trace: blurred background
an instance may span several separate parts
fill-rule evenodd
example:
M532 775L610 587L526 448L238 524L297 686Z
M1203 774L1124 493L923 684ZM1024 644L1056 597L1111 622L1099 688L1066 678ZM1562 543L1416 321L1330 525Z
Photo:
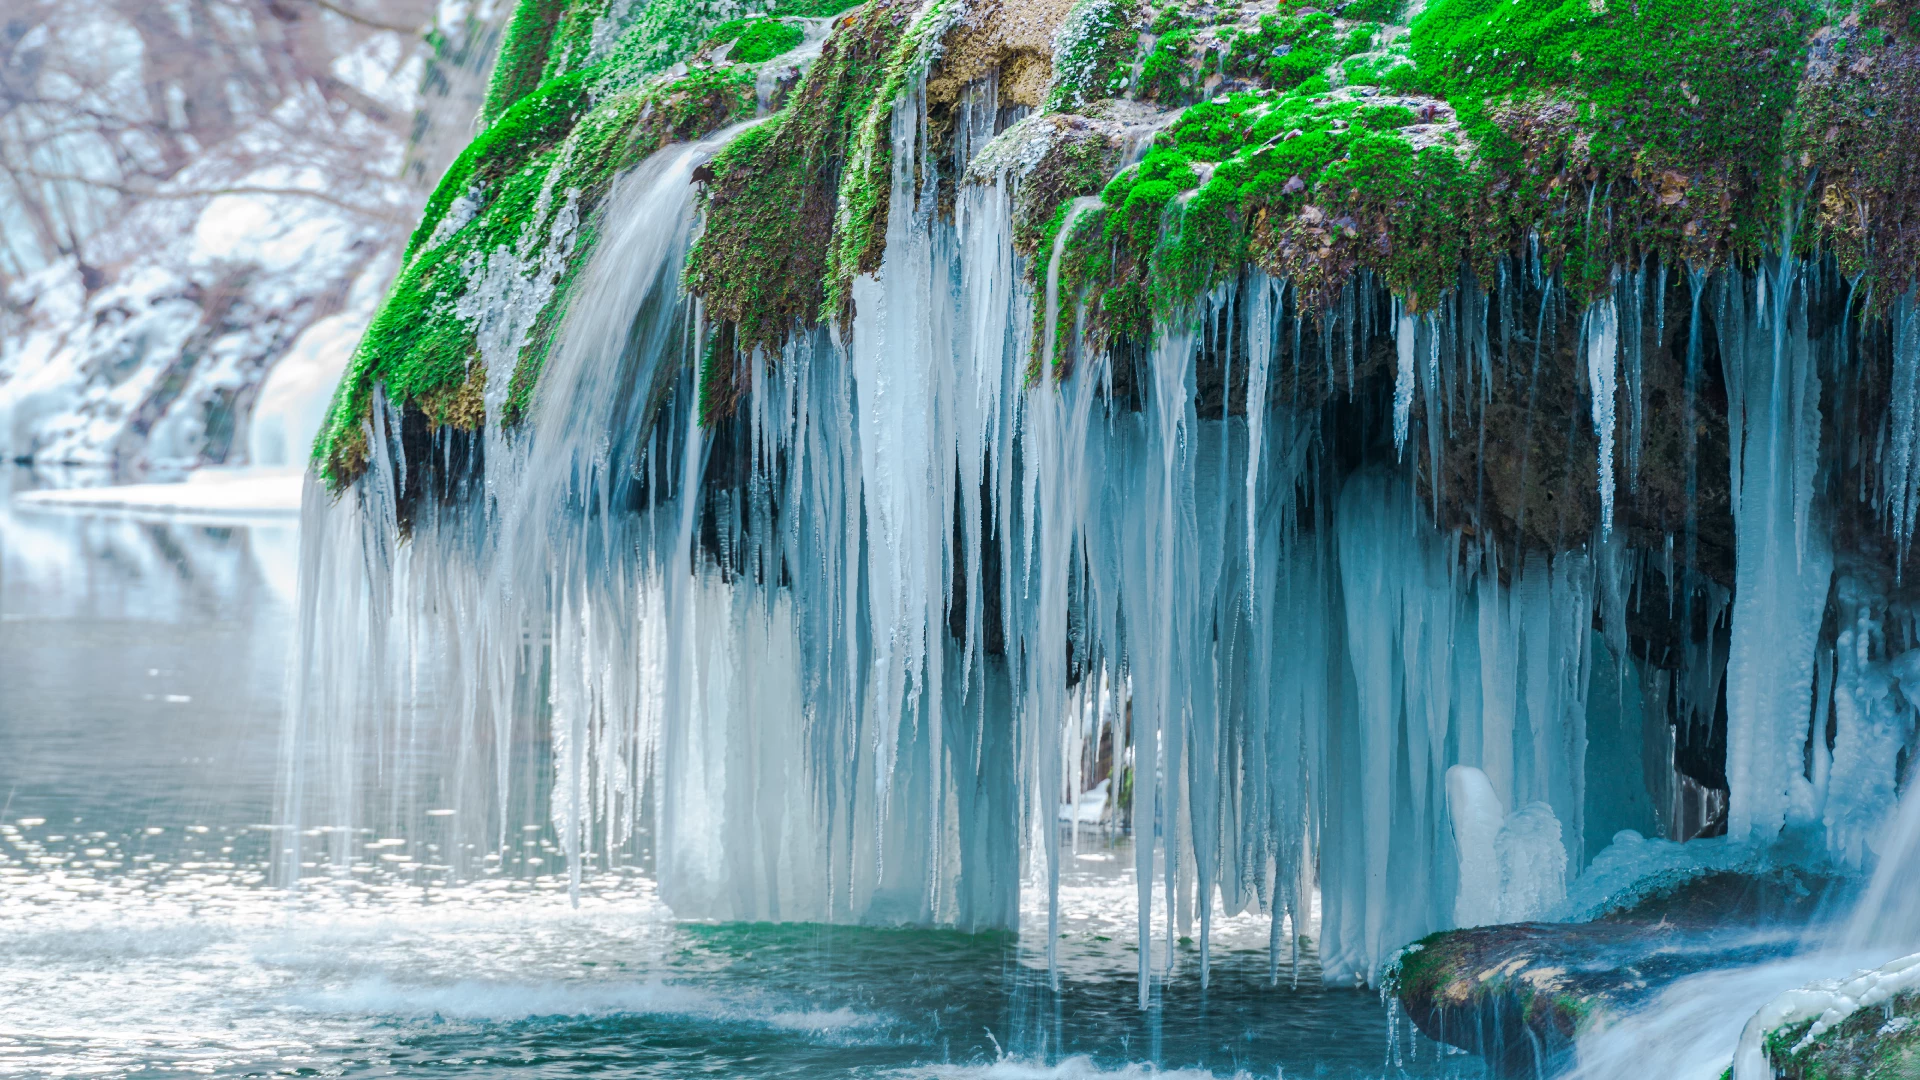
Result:
M508 0L0 0L0 450L17 471L14 490L175 481L199 469L297 474L334 384L391 277L418 208L449 161L468 142ZM297 478L239 501L297 500Z

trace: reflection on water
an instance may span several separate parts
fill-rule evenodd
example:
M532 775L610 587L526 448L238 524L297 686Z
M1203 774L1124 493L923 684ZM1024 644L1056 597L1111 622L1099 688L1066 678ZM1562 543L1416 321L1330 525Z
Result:
M1061 882L1063 992L1046 988L1042 912L1027 911L1021 936L892 929L675 923L640 874L600 874L570 907L557 861L526 855L519 867L452 887L435 874L427 837L355 837L383 855L296 897L267 883L283 668L292 620L296 538L291 523L217 525L0 506L0 1003L0 1075L265 1074L381 1075L404 1072L529 1076L1057 1078L1186 1075L1479 1077L1478 1061L1389 1030L1387 1014L1369 993L1321 990L1308 950L1297 989L1268 985L1265 922L1239 918L1217 928L1212 988L1201 994L1192 943L1175 942L1175 972L1146 1013L1134 1005L1132 857L1122 842L1084 837ZM529 834L528 852L546 850L551 830Z

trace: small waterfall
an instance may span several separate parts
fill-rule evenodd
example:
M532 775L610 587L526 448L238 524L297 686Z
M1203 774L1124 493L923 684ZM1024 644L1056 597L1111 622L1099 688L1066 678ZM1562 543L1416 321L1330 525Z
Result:
M1880 839L1876 869L1834 944L1849 953L1872 949L1920 950L1920 795L1911 792L1901 800L1899 812L1887 825Z

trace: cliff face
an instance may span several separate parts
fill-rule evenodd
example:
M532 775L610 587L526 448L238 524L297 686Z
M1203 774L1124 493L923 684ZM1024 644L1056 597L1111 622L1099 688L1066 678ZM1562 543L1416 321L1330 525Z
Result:
M1381 292L1408 313L1464 327L1499 320L1498 310L1559 305L1519 339L1502 323L1484 418L1470 443L1450 428L1423 469L1441 517L1544 551L1589 532L1604 508L1561 462L1598 453L1564 418L1592 411L1579 329L1590 301L1619 296L1635 363L1630 436L1613 449L1634 493L1621 515L1640 546L1684 535L1710 576L1731 585L1731 528L1724 489L1725 398L1701 275L1750 269L1781 248L1822 268L1820 316L1878 326L1915 277L1911 216L1920 179L1911 78L1920 68L1920 34L1901 5L1870 3L1837 19L1812 3L1748 0L1632 3L1448 0L1410 14L1398 3L1137 6L1129 3L875 3L850 11L781 6L744 19L711 4L553 1L519 7L486 111L491 123L443 179L408 249L407 269L315 450L334 486L358 474L374 387L439 427L518 422L574 275L595 244L598 208L612 177L661 146L767 112L704 172L705 223L685 276L711 330L700 391L709 422L720 420L792 335L851 315L850 282L883 259L894 109L914 109L930 138L916 172L950 215L960 186L1005 179L1016 199L1014 246L1029 282L1060 297L1051 334L1037 305L1026 379L1064 375L1081 355L1138 352L1161 323L1193 319L1206 294L1254 269L1287 282L1288 317L1337 326L1360 292ZM1290 362L1272 394L1297 403L1351 393L1383 345L1349 344L1360 366L1331 378ZM1013 124L972 168L954 155L958 112L977 108L982 85ZM1879 344L1854 409L1885 412L1890 345ZM1225 409L1244 412L1244 385L1224 386Z

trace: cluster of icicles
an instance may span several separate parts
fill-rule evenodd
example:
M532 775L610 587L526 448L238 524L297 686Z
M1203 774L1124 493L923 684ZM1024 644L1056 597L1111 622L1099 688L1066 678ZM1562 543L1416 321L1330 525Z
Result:
M513 853L528 820L556 830L574 879L646 852L662 898L683 916L1012 926L1023 885L1057 891L1064 842L1056 808L1108 778L1136 838L1142 1000L1161 962L1147 943L1207 929L1219 912L1271 912L1276 961L1320 896L1319 959L1329 980L1369 979L1398 947L1439 927L1541 913L1618 828L1657 829L1672 800L1670 722L1709 722L1725 679L1731 836L1761 841L1809 824L1852 861L1894 798L1891 763L1910 714L1886 674L1878 607L1862 598L1837 652L1817 649L1834 557L1811 502L1820 451L1819 372L1853 335L1810 337L1788 259L1752 278L1698 279L1693 295L1715 307L1732 414L1739 584L1732 596L1655 553L1631 553L1611 528L1554 557L1494 551L1436 529L1411 477L1412 407L1469 426L1494 362L1488 328L1534 317L1465 287L1439 312L1415 317L1357 296L1323 321L1297 318L1285 284L1250 272L1154 339L1128 408L1114 398L1111 363L1089 356L1059 385L1023 386L1036 302L1058 311L1047 273L1036 297L1013 251L1008 181L965 184L944 219L914 166L928 151L922 108L897 108L884 267L856 284L851 332L808 334L760 368L736 423L704 429L693 406L701 320L677 280L696 219L691 174L726 138L666 148L618 182L526 426L484 434L484 482L456 499L412 491L396 414L375 409L370 471L344 499L310 493L303 530L302 627L288 742L286 867L344 866L357 828L414 830L436 808L447 862ZM1392 439L1369 465L1336 474L1320 409L1280 398L1283 364L1351 365L1354 339L1398 335ZM1583 337L1603 449L1596 477L1611 508L1616 387L1632 452L1640 443L1636 353L1619 345L1621 323L1662 317L1642 278L1587 314ZM1695 647L1676 672L1644 668L1627 651L1626 613L1642 576L1676 574L1731 636ZM1910 532L1920 494L1914 411L1920 333L1901 308L1898 411L1881 441L1892 515ZM1461 858L1504 839L1552 848L1555 881L1461 877ZM1199 415L1195 371L1203 346L1244 367L1244 415ZM995 134L990 97L960 107L957 165ZM1809 741L1808 702L1818 694L1842 716L1837 742ZM1599 713L1631 734L1589 739ZM1443 454L1440 423L1426 424L1432 458Z

